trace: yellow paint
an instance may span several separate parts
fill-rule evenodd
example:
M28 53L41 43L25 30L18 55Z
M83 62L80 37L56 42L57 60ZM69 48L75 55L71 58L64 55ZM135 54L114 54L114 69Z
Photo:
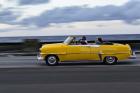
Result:
M44 60L47 55L57 55L59 57L59 61L73 61L77 60L75 61L82 60L102 60L107 56L114 56L118 58L118 62L120 60L124 60L128 59L131 55L132 52L130 46L128 44L124 45L122 44L106 45L70 45L62 43L57 43L59 44L44 44L40 49L40 53Z

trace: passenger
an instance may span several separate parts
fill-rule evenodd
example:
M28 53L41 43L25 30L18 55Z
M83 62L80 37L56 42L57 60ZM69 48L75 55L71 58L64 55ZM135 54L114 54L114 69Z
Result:
M95 42L97 44L103 44L103 41L101 37L98 37Z
M88 43L85 36L83 36L81 40L80 38L80 43L83 45L87 45Z

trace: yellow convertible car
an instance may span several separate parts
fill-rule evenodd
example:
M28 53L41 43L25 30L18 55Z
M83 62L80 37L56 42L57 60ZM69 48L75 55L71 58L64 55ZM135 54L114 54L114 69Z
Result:
M79 36L69 36L63 43L49 44L44 44L40 49L40 53L38 57L38 59L42 59L45 60L46 64L50 66L58 65L59 62L68 62L68 61L72 62L84 60L88 60L93 61L93 60L105 62L103 63L107 64L115 64L119 61L128 59L132 57L134 58L131 48L128 44L124 44L112 43L107 42L93 43L88 43L87 40L84 44L83 41L87 38L81 39L81 37Z

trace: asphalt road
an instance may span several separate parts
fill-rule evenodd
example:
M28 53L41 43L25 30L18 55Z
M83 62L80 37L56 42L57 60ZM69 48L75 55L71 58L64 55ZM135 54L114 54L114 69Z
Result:
M47 66L43 63L42 62L38 62L35 56L17 56L19 57L14 56L0 57L0 93L134 93L140 93L140 57L138 54L138 58L124 61L122 61L116 65L104 65L101 63L93 62L95 63L84 63L78 64L80 63L72 64L71 63L65 64L60 64L59 66L55 66L51 67Z

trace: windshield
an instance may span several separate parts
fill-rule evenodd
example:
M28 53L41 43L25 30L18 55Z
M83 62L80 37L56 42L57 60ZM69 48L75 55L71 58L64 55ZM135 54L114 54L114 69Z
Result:
M68 44L75 38L71 36L70 37L66 37L68 38L62 43L67 44Z

